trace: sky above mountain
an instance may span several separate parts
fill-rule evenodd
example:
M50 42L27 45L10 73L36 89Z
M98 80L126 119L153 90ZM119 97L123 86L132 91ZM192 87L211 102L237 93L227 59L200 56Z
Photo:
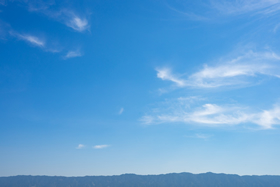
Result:
M243 175L280 175L279 159L280 155L280 88L280 21L280 0L196 0L138 0L134 1L92 0L69 1L41 0L0 0L0 176L21 175L56 175L71 176L94 175L110 175L126 173L151 174L178 172L202 173L202 172L231 173Z

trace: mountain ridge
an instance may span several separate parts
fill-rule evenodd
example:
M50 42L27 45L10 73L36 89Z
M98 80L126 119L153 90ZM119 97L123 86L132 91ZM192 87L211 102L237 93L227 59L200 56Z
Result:
M173 173L154 175L140 175L129 173L120 175L104 176L84 176L76 177L54 176L44 176L20 175L16 176L0 177L0 187L280 187L280 176L274 175L250 175L240 176L236 174L226 174L220 173L218 174L210 172L198 174L194 174L186 172L182 173Z

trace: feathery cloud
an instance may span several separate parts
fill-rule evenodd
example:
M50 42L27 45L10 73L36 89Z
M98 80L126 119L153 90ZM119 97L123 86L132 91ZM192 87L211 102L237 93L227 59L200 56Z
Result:
M224 14L228 14L235 15L248 13L253 12L259 13L266 14L272 13L277 11L280 10L280 1L278 0L238 0L233 1L227 0L211 0L210 2L211 6L220 12Z
M88 20L86 17L87 16L83 16L79 15L72 10L71 9L67 9L65 8L58 11L54 11L47 6L45 8L35 9L30 9L29 7L29 11L39 12L47 16L52 18L57 21L62 22L62 23L76 31L81 32L82 32L89 29L90 27Z
M158 68L156 69L157 71L157 77L163 80L168 80L173 82L180 87L182 87L186 85L185 82L185 80L179 78L174 75L172 75L171 70L167 68L161 68L163 69Z
M166 103L164 105L157 108L153 109L151 113L142 117L140 120L143 123L148 125L150 124L173 123L184 123L194 125L199 125L213 127L233 126L241 124L254 124L263 129L270 129L276 125L280 125L280 105L275 105L272 109L268 110L258 111L254 111L248 107L242 107L234 105L219 105L211 103L206 103L199 106L193 106L189 101L182 102L178 99L172 102Z
M56 3L55 0L30 0L26 1L22 0L16 0L23 4L27 6L28 11L33 12L35 12L43 14L57 21L62 23L76 31L81 32L82 32L90 28L90 26L87 17L83 12L78 13L72 9L70 8L59 8L54 6L58 3Z
M212 137L212 135L197 133L196 134L188 136L186 136L184 137L190 138L194 138L207 140Z
M85 145L81 144L80 144L75 148L77 149L81 149L85 147Z
M109 147L109 145L96 145L92 147L95 149L103 149Z
M81 32L89 28L88 20L85 18L81 18L77 16L74 14L67 20L65 21L67 22L65 22L68 27L70 27L75 30Z
M13 31L10 31L10 35L11 35L21 40L23 40L35 46L40 47L41 47L41 48L45 46L45 41L43 39L36 36L35 36L28 34L20 34Z
M217 66L212 66L204 65L203 69L190 75L188 77L177 75L172 74L171 70L167 68L157 68L157 77L163 80L167 80L173 82L178 87L206 88L214 88L233 85L242 86L250 85L252 83L261 76L272 76L280 78L280 72L279 74L280 67L279 63L274 63L280 61L280 56L272 52L257 53L257 52L250 51L245 54L232 59L226 60L219 62Z
M68 51L68 52L64 57L64 59L74 58L75 57L79 57L83 55L80 51L81 50L77 50L75 51Z
M280 10L280 0L207 0L202 2L200 1L191 2L185 1L179 1L175 2L173 1L169 1L170 3L166 6L171 10L182 15L187 18L194 21L208 21L222 19L226 19L230 17L237 17L249 15L254 16L266 16L266 17L270 16L274 16L278 14Z
M268 129L273 127L273 125L280 125L280 105L275 105L272 109L268 110L265 110L258 114L255 114L254 117L253 122L265 128L269 128Z
M120 115L124 112L124 108L121 108L119 111L119 115Z

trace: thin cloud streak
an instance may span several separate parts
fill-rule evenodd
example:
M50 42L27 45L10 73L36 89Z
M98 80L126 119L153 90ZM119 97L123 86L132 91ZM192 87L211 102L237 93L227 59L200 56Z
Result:
M280 77L279 71L280 67L276 62L280 62L280 56L272 52L258 53L251 51L245 54L229 60L225 60L217 65L213 66L204 65L203 69L187 77L173 74L170 69L166 68L157 68L157 77L163 80L167 80L173 82L178 87L206 88L215 88L233 85L245 86L248 85L261 76L269 76ZM248 78L252 78L249 81Z
M53 11L48 8L48 9L31 10L33 11L42 13L49 17L50 17L54 19L57 21L62 22L62 23L76 31L81 32L90 29L89 21L88 20L85 16L83 17L78 15L73 11L69 9L63 9L59 11Z
M280 0L205 0L202 4L200 0L194 3L190 3L186 1L182 1L177 4L177 9L170 4L175 4L177 3L166 4L167 8L181 15L190 20L197 21L207 21L207 22L215 20L232 18L233 17L240 18L240 16L246 16L248 15L256 17L256 16L261 17L266 16L264 17L269 17L274 16L278 14L280 10Z
M156 69L157 73L157 77L163 80L168 80L173 82L177 84L176 85L180 87L184 87L185 85L185 80L179 78L172 74L170 69L166 68L161 69L159 68Z
M45 41L43 39L36 36L31 35L27 34L21 34L11 31L10 30L10 35L15 37L21 40L23 40L29 43L38 47L42 47L41 48L45 47Z
M96 145L92 147L95 149L103 149L109 147L109 145Z
M89 22L86 16L81 16L85 14L83 12L82 15L78 15L78 13L73 10L69 8L64 8L59 10L55 10L53 6L57 5L56 4L54 0L51 0L47 1L26 1L20 2L26 4L27 6L28 11L41 13L57 21L62 23L76 31L81 32L82 32L89 29L90 27Z
M212 135L197 133L195 134L190 136L186 136L184 137L191 138L195 138L200 139L207 140L212 137Z
M68 51L68 52L64 57L64 59L67 59L77 57L83 56L83 54L79 51L81 50L77 50L75 51Z
M59 47L52 45L48 44L49 42L47 43L45 38L40 37L29 34L21 34L13 30L10 30L9 32L10 36L14 37L18 39L26 42L36 47L38 47L45 51L46 52L57 53L61 51L60 47Z
M231 15L236 15L254 12L264 14L270 14L279 10L280 10L280 1L278 0L246 0L234 1L211 0L210 3L214 9L215 9L224 14Z
M172 5L166 4L167 8L168 8L173 11L182 15L186 17L190 20L197 21L207 21L210 19L206 17L201 15L196 14L192 12L187 12L179 10L174 7L170 6Z
M90 27L88 20L86 17L83 17L79 16L71 10L67 9L63 9L59 11L52 11L48 9L46 10L39 11L42 13L62 23L76 31L81 32L82 32L89 29Z
M78 17L79 16L73 15L71 19L70 17L70 19L66 21L66 25L69 27L70 27L75 30L81 32L89 28L88 21L87 19Z
M77 149L81 149L85 148L85 145L81 144L80 144L75 148Z
M256 112L248 111L248 107L242 107L230 105L231 106L221 106L216 104L210 103L206 103L199 107L189 107L187 103L181 103L178 98L178 101L170 104L172 106L162 106L156 109L151 114L143 116L140 120L143 123L148 125L152 124L171 123L183 123L193 125L199 125L211 127L215 127L234 126L242 124L252 124L256 125L262 129L271 129L276 125L280 125L280 105L275 105L272 109L268 110L264 110L260 112Z
M124 112L124 108L121 108L119 112L119 116L120 115Z

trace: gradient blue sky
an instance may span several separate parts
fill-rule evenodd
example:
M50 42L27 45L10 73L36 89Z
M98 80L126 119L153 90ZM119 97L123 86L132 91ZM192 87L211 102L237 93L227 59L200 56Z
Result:
M127 173L146 174L155 174L175 172L185 172L200 173L209 171L219 173L233 173L243 175L263 174L280 175L280 88L280 21L280 0L206 0L202 1L178 0L126 0L118 1L112 0L50 1L30 0L0 0L0 176L21 175L56 175L71 176L94 175L110 175Z

